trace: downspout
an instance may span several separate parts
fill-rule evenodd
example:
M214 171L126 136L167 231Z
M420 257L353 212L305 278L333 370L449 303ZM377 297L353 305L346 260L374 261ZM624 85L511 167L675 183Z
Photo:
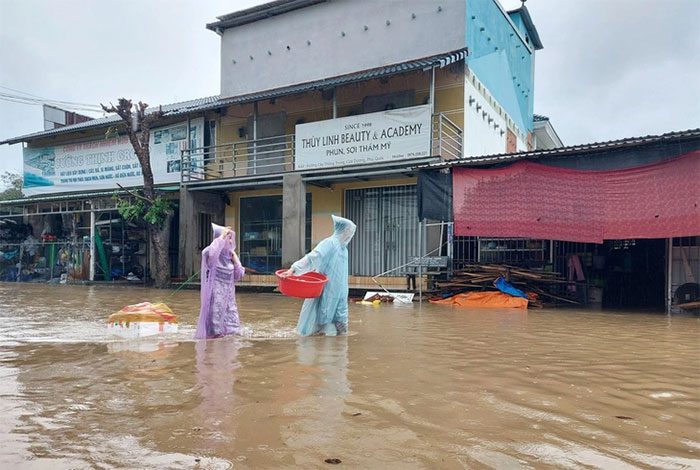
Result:
M337 118L337 103L336 88L333 89L332 104L332 118L335 119Z
M258 109L258 103L257 101L253 103L253 137L252 135L253 141L253 174L257 174L257 131Z
M431 69L431 77L429 93L430 93L431 114L432 116L435 112L435 67L434 65Z
M430 120L431 126L435 126L435 66L431 67L431 74L429 92L429 98L431 107L430 116ZM431 155L435 155L437 153L432 151L433 149L433 140L435 136L435 129L431 129L430 142ZM439 144L442 144L439 140L442 136L438 133L437 137ZM438 152L441 153L440 145L438 146Z
M95 254L96 250L95 239L95 229L96 215L92 201L90 201L91 205L90 218L90 245L89 249L90 255L90 261L89 280L94 282L95 274Z

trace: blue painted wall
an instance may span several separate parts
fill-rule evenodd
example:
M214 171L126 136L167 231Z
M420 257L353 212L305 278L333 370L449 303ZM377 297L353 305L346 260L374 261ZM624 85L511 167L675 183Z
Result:
M518 32L498 5L495 0L467 0L466 15L466 34L469 53L467 63L470 69L485 86L511 117L518 127L525 132L533 130L534 57L533 54ZM525 27L519 15L513 15L516 28L524 31Z

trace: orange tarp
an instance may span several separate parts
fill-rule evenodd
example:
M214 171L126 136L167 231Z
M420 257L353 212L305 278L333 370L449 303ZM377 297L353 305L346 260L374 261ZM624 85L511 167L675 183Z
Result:
M163 322L177 323L177 317L167 305L163 303L152 304L149 302L143 302L138 304L126 306L118 312L109 316L108 323L118 322L119 323L142 322L152 322L165 323Z
M464 307L502 308L514 308L527 309L528 305L528 300L524 298L511 296L500 292L469 292L456 295L452 297L440 300L430 300L431 303Z

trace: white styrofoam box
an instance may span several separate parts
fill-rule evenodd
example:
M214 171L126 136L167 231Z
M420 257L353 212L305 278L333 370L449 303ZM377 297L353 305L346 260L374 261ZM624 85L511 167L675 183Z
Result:
M119 322L112 322L108 324L108 331L113 334L125 338L136 338L163 334L176 333L178 330L178 324L176 323L165 322L161 323L157 322L131 322L127 323Z

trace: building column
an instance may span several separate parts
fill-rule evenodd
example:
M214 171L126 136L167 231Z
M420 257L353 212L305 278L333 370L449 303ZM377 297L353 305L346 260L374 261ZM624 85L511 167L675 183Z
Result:
M194 252L199 248L196 246L197 240L197 234L196 227L197 217L194 211L194 196L185 186L181 186L179 197L179 238L178 275L188 277L194 274Z
M305 253L306 201L306 195L305 184L302 180L300 174L291 173L283 175L283 211L282 244L282 267L288 267L294 262L301 258Z

